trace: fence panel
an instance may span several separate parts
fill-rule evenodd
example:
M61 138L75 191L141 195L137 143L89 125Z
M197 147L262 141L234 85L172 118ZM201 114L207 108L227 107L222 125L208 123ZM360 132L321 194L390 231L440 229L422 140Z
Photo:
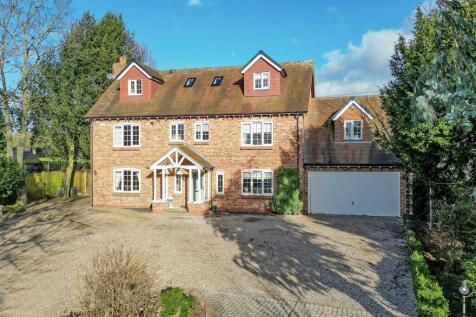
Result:
M48 172L42 171L44 172L33 173L27 174L25 178L25 183L27 195L29 201L37 200L48 197L57 197L61 195L65 187L65 171L56 171ZM91 175L89 171L76 171L74 175L73 186L77 188L79 195L89 195L91 187Z

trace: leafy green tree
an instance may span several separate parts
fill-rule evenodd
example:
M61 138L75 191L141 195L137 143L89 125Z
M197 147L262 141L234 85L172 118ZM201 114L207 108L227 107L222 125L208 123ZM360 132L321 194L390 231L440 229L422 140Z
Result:
M423 219L427 218L429 195L429 182L452 183L463 183L468 177L468 167L472 167L474 160L469 144L474 144L475 138L474 132L462 132L454 123L447 120L448 106L442 103L432 101L432 108L435 116L433 122L415 121L415 109L413 101L415 97L416 86L421 76L436 57L438 52L437 37L450 38L451 34L446 30L440 30L438 11L435 9L425 14L421 9L417 9L412 38L407 40L402 35L395 47L395 52L390 62L390 68L394 79L381 90L383 107L388 116L391 135L385 135L381 130L377 134L381 143L384 147L396 153L404 166L414 174L414 210L416 215ZM439 186L435 195L453 196L449 187Z
M51 154L67 160L66 177L66 195L69 195L77 163L81 160L89 159L89 132L88 125L83 117L111 82L110 76L112 64L117 61L119 56L123 54L128 55L140 60L141 56L134 56L135 51L130 52L131 47L139 46L131 37L130 33L126 29L121 17L110 13L97 23L92 14L86 12L79 21L72 25L61 46L59 52L51 52L36 74L34 125L35 144L44 149L48 149Z

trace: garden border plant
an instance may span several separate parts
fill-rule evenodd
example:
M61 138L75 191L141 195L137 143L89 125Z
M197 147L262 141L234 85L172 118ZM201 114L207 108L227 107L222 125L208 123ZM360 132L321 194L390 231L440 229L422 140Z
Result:
M421 317L443 317L449 315L449 301L444 297L444 293L435 276L431 274L430 270L423 253L423 246L421 242L414 231L409 228L409 222L410 216L405 217L406 237L407 244L410 250L410 263L417 308L418 315Z

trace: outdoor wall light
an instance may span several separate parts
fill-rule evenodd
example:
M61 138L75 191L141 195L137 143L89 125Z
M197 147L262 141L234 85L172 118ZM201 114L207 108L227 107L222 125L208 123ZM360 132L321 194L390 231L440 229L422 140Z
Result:
M463 280L459 288L459 291L462 295L462 302L463 306L462 315L464 317L466 316L466 298L470 297L474 294L470 294L470 290L467 284L467 280Z

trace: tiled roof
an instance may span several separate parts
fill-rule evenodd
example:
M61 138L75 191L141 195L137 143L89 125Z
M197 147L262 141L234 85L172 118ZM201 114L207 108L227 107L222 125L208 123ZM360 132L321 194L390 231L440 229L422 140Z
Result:
M310 96L313 83L314 62L308 61L281 63L286 71L287 76L282 78L280 96L272 96L248 97L243 95L243 82L240 66L200 68L158 71L162 77L164 83L159 85L157 94L151 100L135 104L123 102L119 99L119 81L113 82L86 115L87 118L130 117L159 116L218 115L231 114L256 114L279 113L302 113L307 111ZM183 88L185 80L190 77L197 77L193 87ZM223 80L220 86L211 86L212 81L215 76L223 76Z
M381 105L380 97L375 95L371 96L319 97L310 100L305 129L306 131L304 161L307 164L327 164L331 165L338 164L374 164L378 165L397 164L398 161L394 154L385 151L379 148L375 142L369 143L333 143L330 138L332 131L329 131L330 121L334 114L338 111L353 98L368 110L374 118L373 123L380 129L387 129L387 119Z

